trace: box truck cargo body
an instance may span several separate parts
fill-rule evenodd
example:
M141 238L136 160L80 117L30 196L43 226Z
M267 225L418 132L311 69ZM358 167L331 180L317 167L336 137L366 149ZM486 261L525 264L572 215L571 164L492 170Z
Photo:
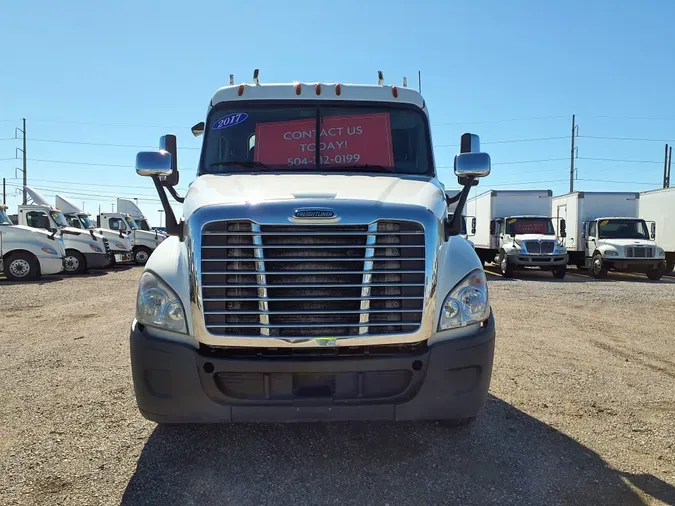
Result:
M647 221L653 221L656 225L656 243L665 250L666 272L672 272L675 265L675 188L664 188L664 189L649 191L641 193L638 206L638 216Z
M569 255L569 262L583 269L590 268L594 277L604 278L609 270L646 273L650 279L659 279L665 271L665 258L663 250L654 242L654 228L638 216L639 192L574 192L552 198L552 214L566 221L566 235L565 242Z
M516 270L535 267L553 271L554 275L560 278L564 277L567 263L567 255L564 247L557 239L550 214L552 194L551 190L491 190L468 200L466 214L475 217L475 234L470 235L477 253L483 262L493 262L499 265L504 275L509 276Z

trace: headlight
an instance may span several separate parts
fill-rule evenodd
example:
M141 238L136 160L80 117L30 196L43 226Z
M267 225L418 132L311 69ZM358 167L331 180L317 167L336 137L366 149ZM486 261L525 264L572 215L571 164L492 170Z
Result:
M662 248L658 247L656 249L656 256L658 257L665 256L665 252Z
M617 251L613 250L606 250L604 253L604 255L609 257L610 256L619 256L619 254Z
M489 317L490 311L487 283L484 272L478 268L472 272L453 288L443 303L438 327L439 331L464 326L483 321Z
M137 296L136 317L139 323L149 326L176 332L187 334L187 327L185 319L185 312L182 304L176 293L157 276L150 272L144 272L141 277Z
M57 251L53 249L48 247L41 248L41 250L45 253L52 255L58 255Z
M90 248L95 252L96 252L100 253L104 251L98 246L94 244L89 244Z

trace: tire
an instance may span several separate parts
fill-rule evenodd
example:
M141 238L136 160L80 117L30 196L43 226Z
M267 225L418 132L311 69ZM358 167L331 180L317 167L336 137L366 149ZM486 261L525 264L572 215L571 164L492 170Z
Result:
M134 259L137 265L145 265L150 257L151 252L149 248L141 246L134 249Z
M596 253L593 257L592 266L592 270L593 276L597 279L603 279L607 277L608 271L604 264L604 261L600 253Z
M467 426L471 424L476 420L475 416L471 417L452 419L440 420L439 423L441 425L450 428L456 428L463 427Z
M64 273L70 275L75 275L84 273L87 269L85 257L79 252L75 250L66 250L66 257L64 263Z
M648 279L653 281L657 281L660 280L664 273L664 269L662 268L658 268L656 269L651 269L647 270L646 274Z
M566 265L560 265L562 266L557 266L552 269L552 271L554 278L559 279L564 279L566 274Z
M9 255L3 262L3 270L6 277L12 281L31 281L40 278L39 263L36 257L30 253L18 252Z
M502 251L499 258L499 264L500 270L503 276L508 278L513 277L514 273L513 267L508 261L508 256Z

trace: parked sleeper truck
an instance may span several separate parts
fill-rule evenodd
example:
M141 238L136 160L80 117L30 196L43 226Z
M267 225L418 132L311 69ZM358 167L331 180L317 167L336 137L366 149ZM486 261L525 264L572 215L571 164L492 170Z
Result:
M41 229L60 233L63 239L65 248L64 273L69 274L78 274L86 272L89 268L104 268L111 265L111 256L109 242L106 238L92 230L85 232L76 228L70 227L62 211L51 205L38 193L29 187L25 187L32 203L28 205L19 205L18 210L18 224L37 229Z
M130 332L131 362L137 403L144 417L157 422L220 422L372 419L385 420L437 419L460 425L474 419L486 400L492 370L495 330L483 268L469 243L460 236L460 219L468 191L475 180L490 173L489 155L478 152L478 137L466 133L462 138L462 153L455 158L455 172L464 188L454 214L449 220L445 194L435 169L427 106L418 92L404 87L336 84L258 84L221 87L210 101L205 121L192 128L195 135L204 135L198 173L183 200L183 219L177 222L165 193L178 183L175 135L161 138L162 151L138 153L136 164L139 175L151 176L164 206L170 238L162 243L147 263L140 280L136 315Z
M14 225L6 214L7 206L0 204L0 271L11 281L28 281L38 279L43 275L59 274L64 268L65 250L63 241L60 235L19 225Z
M71 227L83 230L92 230L106 238L108 240L111 251L112 265L119 264L134 264L134 259L133 248L131 239L124 233L120 230L116 231L104 228L96 228L90 218L90 214L84 212L71 200L58 194L55 199L55 203L57 208L61 209L68 223Z
M548 190L490 190L467 201L467 213L475 216L476 224L472 226L474 234L472 238L478 255L484 263L492 262L498 265L503 276L512 277L515 271L534 267L551 271L554 277L561 279L565 277L568 258L565 246L557 236L550 216L552 192ZM561 237L565 235L564 220L561 224Z
M658 235L658 244L665 252L665 259L666 261L665 272L668 273L672 272L675 266L675 187L649 191L641 193L638 202L638 216L643 219L655 222Z
M157 247L166 237L156 231L148 231L140 230L137 223L130 215L122 213L101 213L97 218L97 222L98 226L109 229L123 232L130 236L133 246L133 257L137 265L145 265L152 253Z
M637 217L640 194L633 192L575 192L555 197L552 201L552 209L555 214L569 224L566 241L571 263L582 269L590 269L595 278L606 278L608 270L645 273L650 280L659 280L666 270L664 250L654 242L656 229L653 221L649 224L644 220Z

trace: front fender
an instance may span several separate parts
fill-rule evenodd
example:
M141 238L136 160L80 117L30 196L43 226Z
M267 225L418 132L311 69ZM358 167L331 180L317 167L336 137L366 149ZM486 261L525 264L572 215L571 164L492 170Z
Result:
M185 242L181 242L178 238L172 236L162 242L156 249L150 257L144 267L144 271L150 271L156 274L173 289L182 302L190 335L194 335L192 316L190 309L190 294L189 281L190 277L187 248ZM154 328L151 332L155 332Z

